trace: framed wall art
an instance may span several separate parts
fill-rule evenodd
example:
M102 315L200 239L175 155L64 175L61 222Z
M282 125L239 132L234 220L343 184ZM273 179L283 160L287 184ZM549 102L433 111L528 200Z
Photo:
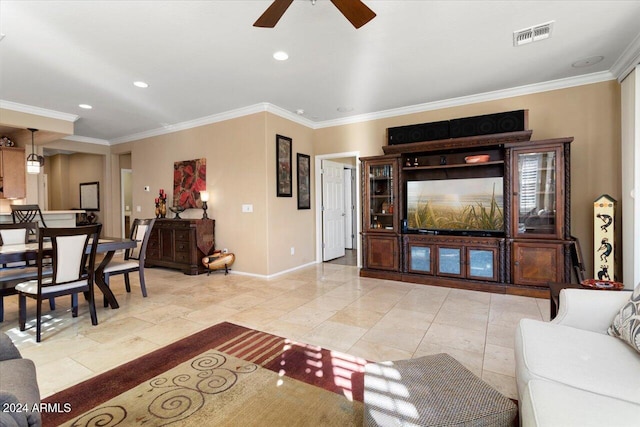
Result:
M173 206L179 206L186 209L193 208L202 208L202 202L200 199L200 192L206 190L206 158L174 162L173 187Z
M292 197L292 139L281 135L276 135L276 164L277 172L276 176L277 180L277 197Z
M308 155L297 153L297 193L298 209L310 209L310 203L311 199L310 194L310 156Z
M87 183L80 183L80 209L88 211L100 211L99 200L99 182L89 182Z

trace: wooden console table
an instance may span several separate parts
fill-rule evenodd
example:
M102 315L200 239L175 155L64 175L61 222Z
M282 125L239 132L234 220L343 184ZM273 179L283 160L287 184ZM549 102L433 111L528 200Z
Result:
M157 219L152 230L148 244L145 263L146 268L156 266L178 269L189 275L201 274L209 271L201 262L202 258L213 252L215 244L215 221L211 219Z

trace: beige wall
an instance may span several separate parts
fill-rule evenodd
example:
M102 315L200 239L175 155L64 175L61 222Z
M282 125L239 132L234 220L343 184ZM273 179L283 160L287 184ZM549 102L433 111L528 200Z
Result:
M173 166L176 161L207 158L207 188L210 193L208 216L216 220L216 249L226 248L237 255L234 270L261 275L269 275L268 259L267 218L269 187L267 176L267 156L268 148L265 143L266 113L259 113L248 116L119 145L112 147L114 154L131 152L131 162L133 190L133 217L154 217L154 200L160 187L167 191L170 206L173 199ZM180 215L185 218L202 218L202 209L190 209ZM242 204L253 204L253 213L241 213ZM144 192L144 186L150 186L151 192ZM119 178L113 188L119 188ZM141 211L135 209L139 206Z
M362 156L382 154L381 146L386 145L386 128L391 127L522 109L529 109L529 129L533 130L533 140L569 136L576 138L571 145L571 205L572 234L579 238L587 266L587 272L592 271L593 200L605 193L617 200L621 200L620 85L614 80L606 82L449 108L359 123L315 130L313 143L316 155L359 150ZM619 261L615 274L620 275L621 270ZM618 233L622 227L617 226Z
M47 158L45 163L44 172L48 177L48 209L53 210L70 209L70 196L69 191L70 187L69 182L69 155L55 155Z
M315 205L312 191L311 209L305 210L297 210L297 153L313 156L313 130L305 126L300 125L272 114L267 114L265 138L267 182L268 212L266 227L268 235L268 246L267 251L269 271L270 275L289 270L315 261ZM292 197L277 197L276 180L276 134L292 138ZM311 164L311 188L314 188L314 168L312 159ZM290 254L292 247L294 254Z
M60 154L48 157L45 166L45 172L48 176L49 210L65 210L73 208L80 208L79 183L99 182L100 196L100 211L94 211L98 221L103 222L106 203L104 188L105 155L78 153L76 154Z
M11 134L19 146L24 146L30 143L31 139L31 133L25 129L29 128L35 128L40 130L35 135L36 144L42 141L51 141L74 133L74 122L57 119L21 112L0 108L0 125L16 128L16 133Z

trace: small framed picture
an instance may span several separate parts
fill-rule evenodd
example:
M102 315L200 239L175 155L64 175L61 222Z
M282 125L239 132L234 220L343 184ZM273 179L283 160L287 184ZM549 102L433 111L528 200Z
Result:
M88 211L100 211L99 200L99 182L90 182L88 183L80 183L80 209Z
M292 197L292 139L281 135L276 135L277 186L277 197Z
M297 153L297 187L298 209L310 209L311 202L310 191L310 156L308 155Z

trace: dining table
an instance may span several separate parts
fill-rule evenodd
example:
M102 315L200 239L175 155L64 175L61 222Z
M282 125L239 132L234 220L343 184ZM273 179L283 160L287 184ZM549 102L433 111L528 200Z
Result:
M104 253L103 259L95 270L95 283L105 297L112 309L118 309L119 305L115 296L107 284L104 277L104 270L113 257L116 251L129 249L135 247L137 242L129 238L111 237L103 237L98 240L98 245L96 249L97 253ZM31 243L8 245L0 246L0 265L16 262L28 261L32 261L37 259L39 248L38 242L29 242ZM43 246L45 251L51 251L51 242L44 242ZM87 246L87 253L91 250L90 246Z

